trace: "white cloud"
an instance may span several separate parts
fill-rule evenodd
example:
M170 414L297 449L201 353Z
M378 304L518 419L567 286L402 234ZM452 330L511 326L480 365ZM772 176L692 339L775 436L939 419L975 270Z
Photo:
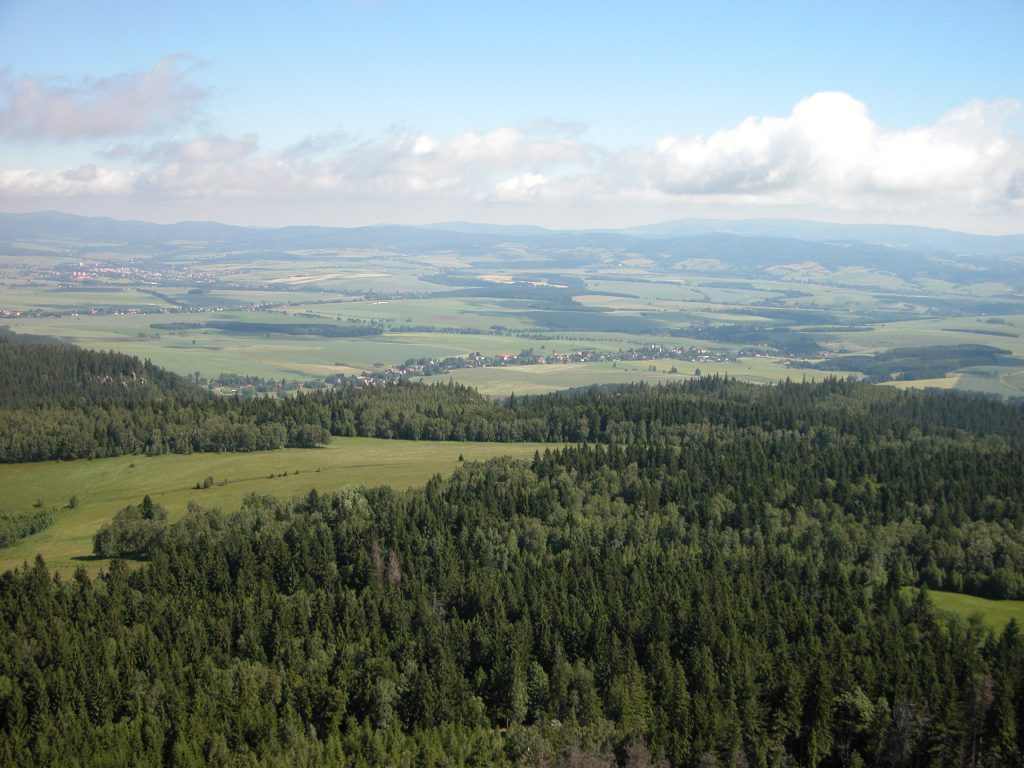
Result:
M53 171L21 170L0 171L0 196L11 198L65 198L83 196L128 194L135 188L136 176L130 172L98 167L90 164Z
M787 116L754 116L707 136L668 136L649 146L614 153L585 143L580 131L551 124L458 133L447 137L406 130L355 143L339 133L317 135L280 150L264 149L255 133L239 137L207 136L140 146L119 145L100 156L110 167L85 166L57 171L0 171L0 198L20 200L114 196L173 207L175 201L204 201L204 216L217 218L217 204L230 211L275 209L283 222L303 220L309 210L356 211L375 220L418 221L425 213L463 219L469 210L484 218L544 221L554 225L609 226L621 223L628 210L632 223L667 216L699 215L699 209L718 206L718 215L786 215L851 220L892 220L985 229L987 221L999 221L998 228L1024 230L1024 138L1011 127L1020 102L973 102L954 109L934 124L889 131L871 118L867 105L845 93L818 93L799 102Z
M350 144L330 154L322 142L312 141L277 152L261 150L255 134L236 139L220 136L157 144L142 150L119 146L110 156L121 161L132 155L148 168L137 180L140 190L160 191L189 196L272 197L305 196L311 193L333 193L369 196L413 198L425 194L444 194L454 199L491 197L499 180L519 179L523 191L544 182L544 175L531 169L584 166L591 161L588 151L577 143L564 140L539 140L510 127L484 133L466 132L444 139L424 134L396 134L379 140ZM502 189L513 192L508 183Z
M8 70L0 72L0 136L20 141L70 141L82 138L106 138L123 136L159 134L190 119L207 94L188 79L197 62L186 56L168 56L146 71L103 78L85 78L74 82L61 78L36 77L25 75L13 80Z
M501 181L494 187L494 195L496 199L510 201L537 198L547 182L546 177L542 174L530 172L526 172Z
M788 117L747 118L739 127L722 130L708 137L667 137L658 142L652 151L638 158L653 189L668 196L759 199L765 203L827 203L845 208L864 206L884 198L897 205L919 206L929 201L998 206L1006 204L1013 177L1024 169L1024 140L1007 129L1008 118L1021 107L1017 101L975 102L950 112L934 125L889 132L872 121L865 104L844 93L818 93L800 102Z

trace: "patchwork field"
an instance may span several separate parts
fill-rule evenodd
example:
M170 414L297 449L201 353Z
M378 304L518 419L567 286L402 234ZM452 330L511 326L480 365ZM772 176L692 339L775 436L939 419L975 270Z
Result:
M875 355L897 349L981 345L1006 352L1003 364L989 370L969 365L893 371L888 378L895 386L952 388L1012 397L1024 396L1024 300L1021 258L959 259L901 248L890 252L854 243L864 258L851 256L847 245L777 240L651 241L582 233L543 233L537 238L501 233L384 229L356 233L296 233L294 242L270 230L238 234L237 243L205 239L162 241L155 229L150 239L119 241L115 234L101 244L57 232L0 244L0 323L19 333L51 335L88 348L117 350L147 358L174 371L213 379L223 372L295 381L386 370L407 361L469 355L514 355L525 349L564 353L587 349L614 352L655 344L708 349L738 362L677 365L678 373L724 372L758 382L817 373L806 365L845 355ZM670 366L588 364L566 370L459 370L451 375L488 393L535 392L594 383L664 380ZM300 323L380 329L381 335L349 338L206 328L210 321L253 322L261 327ZM872 376L870 369L835 366L832 375ZM159 330L152 324L191 323L198 328Z

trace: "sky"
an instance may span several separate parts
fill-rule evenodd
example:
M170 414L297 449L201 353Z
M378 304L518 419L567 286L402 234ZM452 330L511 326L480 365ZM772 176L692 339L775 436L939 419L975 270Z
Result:
M0 212L51 210L154 221L211 220L258 226L416 224L454 220L569 228L624 227L682 218L797 218L844 222L913 224L996 234L1024 231L1024 1L746 2L450 2L359 0L302 3L0 0Z

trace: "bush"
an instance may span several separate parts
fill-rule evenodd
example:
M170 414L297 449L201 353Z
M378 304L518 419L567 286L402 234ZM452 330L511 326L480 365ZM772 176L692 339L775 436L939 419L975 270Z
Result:
M53 523L53 509L36 509L32 511L0 514L0 548L8 547L21 539L45 529Z
M167 512L161 505L153 503L150 496L146 495L140 505L130 505L119 511L110 524L102 526L94 536L93 549L95 555L106 558L119 557L147 557L161 539L167 526Z

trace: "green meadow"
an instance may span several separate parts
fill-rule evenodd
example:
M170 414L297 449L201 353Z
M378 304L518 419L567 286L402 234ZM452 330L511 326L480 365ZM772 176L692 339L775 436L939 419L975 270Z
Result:
M146 493L167 508L171 521L182 517L190 499L204 506L235 510L248 493L286 498L305 493L314 487L325 492L345 486L391 485L400 489L420 485L436 474L449 474L457 467L460 455L466 460L483 460L502 455L529 457L548 446L527 443L423 442L335 437L329 447L318 449L286 449L266 452L117 457L106 459L0 465L0 512L27 510L37 503L58 509L52 526L0 552L0 571L15 567L41 553L51 567L67 574L82 564L89 570L98 570L104 562L91 560L92 535L122 507L139 502ZM214 484L205 490L194 487L211 476ZM72 496L77 496L78 504L73 510L67 506Z
M1012 620L1024 626L1024 600L994 600L963 594L940 591L930 591L929 594L934 604L938 609L958 615L966 619L979 618L983 624L998 633Z

